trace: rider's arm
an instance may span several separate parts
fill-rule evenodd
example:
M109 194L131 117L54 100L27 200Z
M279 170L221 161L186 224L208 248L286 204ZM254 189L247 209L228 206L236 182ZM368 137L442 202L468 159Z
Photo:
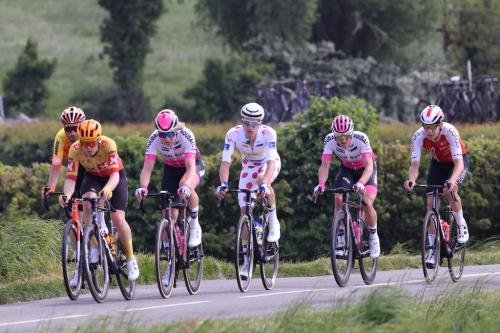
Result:
M119 172L117 171L113 171L109 176L109 178L105 186L103 187L105 187L111 191L115 191L114 190L118 184L120 179Z
M455 184L459 178L461 173L462 173L464 168L464 164L463 159L455 159L453 160L454 164L454 168L452 174L449 178L450 182L453 184Z
M64 130L60 130L57 134L54 140L53 149L53 153L51 163L51 168L48 181L47 187L55 189L57 184L58 179L60 175L60 170L64 156L64 147L65 143L63 139Z
M319 166L318 175L318 182L319 184L324 186L328 178L329 170L331 162L332 155L323 155L322 158L322 162L320 168Z
M228 181L229 175L229 171L231 163L226 161L222 161L220 167L219 171L219 175L221 183L227 183Z
M365 185L368 181L373 172L373 160L370 154L370 157L366 158L366 156L363 160L364 171L358 181L358 183Z
M66 178L64 185L63 191L65 196L68 198L71 198L74 192L75 188L76 181L68 178Z
M416 183L416 179L418 178L419 171L419 167L420 161L418 160L415 160L411 161L408 173L408 180L414 184Z
M149 184L151 175L155 162L156 155L154 158L149 158L147 155L144 161L143 166L143 167L141 171L139 183L141 188L147 189L147 188Z
M179 186L187 185L192 191L195 187L196 181L196 161L194 157L195 156L188 158L185 161L186 170L180 181Z
M265 163L267 163L267 167L264 175L262 178L262 183L270 186L272 177L273 177L275 170L275 160L269 160Z
M58 179L60 175L60 168L57 168L51 167L47 187L55 189L57 184Z

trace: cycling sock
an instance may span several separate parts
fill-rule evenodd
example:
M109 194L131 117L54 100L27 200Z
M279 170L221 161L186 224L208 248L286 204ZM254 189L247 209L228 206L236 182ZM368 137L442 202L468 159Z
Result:
M269 221L272 222L278 222L277 213L276 214L276 209L274 206L271 210L270 208L269 215Z
M123 241L121 244L122 248L125 253L126 259L129 260L134 259L133 249L132 240L127 240L129 241Z
M198 215L198 205L197 207L191 208L189 208L189 214L192 220L193 220L197 219Z
M436 234L428 234L428 240L430 245L434 245L435 235Z
M368 228L371 236L372 235L377 234L377 226L368 226Z
M453 215L454 215L457 222L458 226L462 226L466 224L463 215L463 210L461 209L458 211L453 211Z
M100 230L104 230L107 235L108 231L107 227L105 223L105 218L104 213L103 211L99 211L97 215L97 219L99 227Z

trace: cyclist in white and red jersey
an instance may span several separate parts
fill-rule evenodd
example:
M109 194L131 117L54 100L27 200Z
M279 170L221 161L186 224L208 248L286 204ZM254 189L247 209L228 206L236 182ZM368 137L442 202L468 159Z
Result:
M435 105L429 105L421 112L420 119L422 126L413 134L411 145L411 161L408 178L404 183L404 186L407 191L412 191L419 173L419 167L422 147L431 153L432 158L428 173L427 184L432 185L444 185L444 194L450 205L457 222L458 228L458 242L463 243L467 242L469 235L466 222L463 216L461 200L458 194L459 185L463 183L469 165L465 146L463 142L460 138L459 133L455 127L447 122L443 122L444 118L444 114L441 108ZM430 267L436 264L434 256L432 252L426 260L426 264ZM428 190L427 197L427 206L429 210L432 208L432 191ZM431 245L434 241L435 234L429 234ZM452 192L457 200L452 200Z
M354 125L351 119L345 115L339 115L333 119L331 127L332 133L329 133L325 138L321 165L318 171L318 184L314 189L315 196L323 193L328 176L332 157L334 154L340 159L341 163L333 188L352 188L357 192L362 194L362 203L367 224L370 231L369 241L370 247L370 257L375 258L380 255L380 244L377 232L377 214L373 206L377 193L377 170L375 161L375 157L366 134L358 131L354 131ZM342 205L342 195L336 192L335 197L335 214L341 213ZM344 246L345 242L344 234L340 228L338 243L339 247Z
M271 184L277 177L281 168L281 162L277 150L277 137L274 129L261 123L265 115L263 107L256 103L248 103L243 106L240 112L241 118L241 124L230 129L226 134L221 163L219 173L221 184L217 189L218 198L223 199L228 188L229 171L234 150L236 149L241 153L242 169L240 175L239 188L251 190L258 189L258 195L266 195L271 208L269 216L269 233L267 237L267 242L277 242L280 237L280 226L276 212L276 200L274 191ZM249 263L246 256L240 276L244 277L248 276ZM244 192L238 194L242 217L245 213Z
M176 193L177 197L182 200L186 198L188 202L188 210L190 218L190 235L188 243L188 247L196 247L201 243L202 233L201 227L198 220L198 213L199 199L195 189L199 184L205 172L204 164L199 151L196 145L195 137L192 131L186 127L184 123L179 122L177 116L174 111L166 109L159 112L155 120L155 125L156 129L150 136L146 147L144 164L140 176L140 187L135 192L136 199L140 200L147 195L149 182L156 158L158 153L163 160L164 170L162 184L162 189L172 193ZM174 220L178 211L176 208L173 212ZM170 279L166 278L167 284Z

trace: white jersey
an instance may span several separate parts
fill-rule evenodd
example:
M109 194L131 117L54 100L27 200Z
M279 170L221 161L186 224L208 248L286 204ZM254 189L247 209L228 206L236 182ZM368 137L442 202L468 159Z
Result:
M162 156L164 164L177 168L185 167L185 160L191 158L195 158L197 163L201 160L201 156L197 148L194 134L187 128L183 128L182 130L178 131L175 139L172 145L165 144L158 135L158 131L154 131L149 138L145 154L147 159L154 160L159 153Z
M262 165L271 160L279 160L279 156L277 150L277 138L275 130L270 127L265 125L261 125L258 130L256 139L252 148L250 145L248 139L247 139L242 125L238 125L230 129L225 136L225 142L222 157L222 161L230 163L235 147L242 155L242 165L248 164L256 166Z
M425 130L421 127L413 134L411 145L411 161L420 161L422 147L431 153L432 158L442 163L449 163L455 160L463 159L463 157L466 153L466 149L464 144L460 137L457 129L449 123L443 122L438 138L434 141L425 137Z
M340 146L336 141L333 133L328 134L324 139L323 157L329 161L334 153L341 161L342 165L351 169L360 169L364 167L363 161L366 159L376 159L371 148L369 140L366 134L358 131L354 131L353 134L350 146L345 149Z

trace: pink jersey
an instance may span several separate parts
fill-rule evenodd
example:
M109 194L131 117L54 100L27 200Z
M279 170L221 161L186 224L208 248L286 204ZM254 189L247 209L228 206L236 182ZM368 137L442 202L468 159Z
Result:
M154 131L149 138L145 154L147 159L152 160L156 159L158 153L162 156L164 164L177 168L185 167L185 160L190 158L202 159L196 145L194 134L187 128L181 129L183 130L178 131L175 139L172 145L165 144L158 135L158 131Z
M360 169L364 167L364 159L375 159L375 156L371 148L367 135L358 131L354 131L353 134L350 146L346 149L342 148L336 141L333 133L331 133L326 136L324 141L323 158L330 161L334 153L341 161L342 165L350 169Z

